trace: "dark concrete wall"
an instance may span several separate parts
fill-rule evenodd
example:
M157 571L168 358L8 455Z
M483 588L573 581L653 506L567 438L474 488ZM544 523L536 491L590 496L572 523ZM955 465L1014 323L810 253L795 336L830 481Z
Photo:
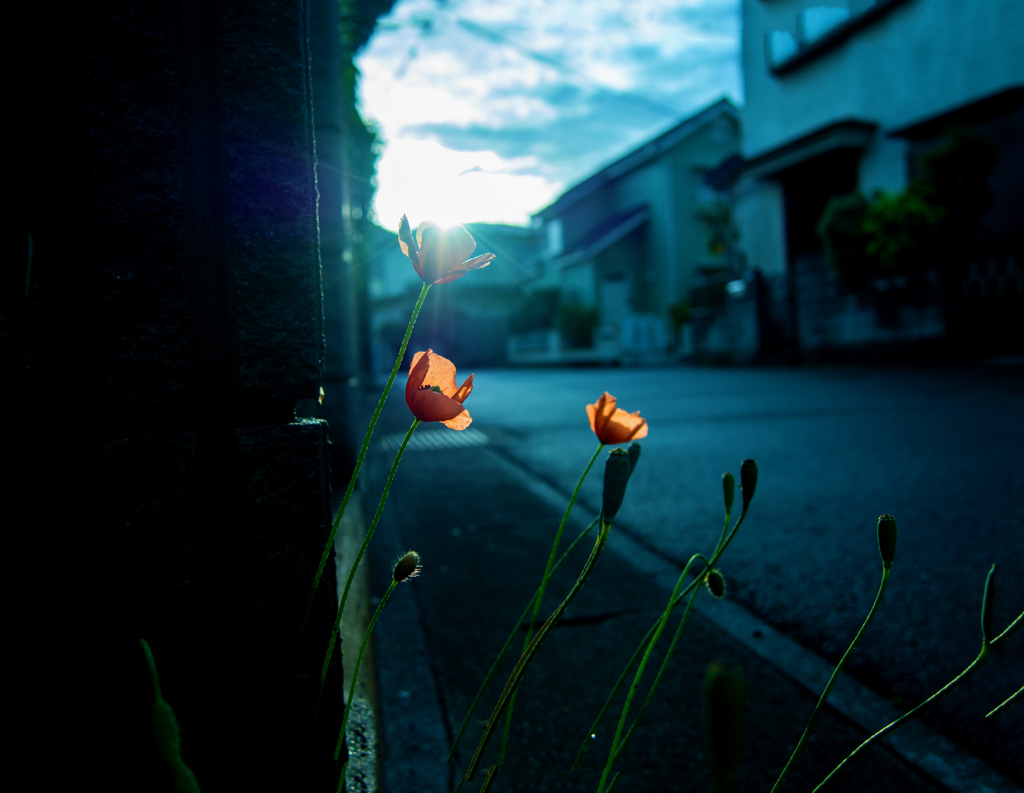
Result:
M2 287L3 401L10 475L6 480L4 580L12 684L11 724L25 751L12 747L39 789L90 779L106 789L158 790L166 784L147 733L148 681L136 643L143 636L152 646L165 695L181 722L184 760L195 770L202 790L334 790L338 765L331 757L342 710L340 664L336 653L319 716L318 740L311 743L315 680L336 605L333 565L327 569L296 662L291 663L299 617L329 528L330 450L326 422L294 419L295 401L316 398L324 375L324 331L318 229L310 13L337 17L336 4L319 0L121 2L89 5L35 3L19 30L20 59L10 100L18 110L20 139L11 152L14 230L6 236ZM326 38L321 49L320 92L327 96L339 46Z

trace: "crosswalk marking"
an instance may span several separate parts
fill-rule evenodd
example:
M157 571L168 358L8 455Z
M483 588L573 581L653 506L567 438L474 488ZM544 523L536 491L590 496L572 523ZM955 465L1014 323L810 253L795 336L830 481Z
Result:
M420 428L414 433L406 447L406 451L435 450L462 448L487 445L491 441L483 431L470 428L460 431L456 431L441 427L437 428ZM379 450L383 452L396 452L404 439L406 433L392 433L381 438L378 443Z

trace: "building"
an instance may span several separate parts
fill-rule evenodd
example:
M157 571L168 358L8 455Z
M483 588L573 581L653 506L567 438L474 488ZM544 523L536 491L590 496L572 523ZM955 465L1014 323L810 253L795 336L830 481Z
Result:
M707 230L698 217L700 208L712 205L720 196L709 189L703 175L739 149L739 111L724 98L679 123L579 183L533 217L541 230L544 247L539 268L527 287L534 296L556 293L549 317L534 317L536 327L514 335L509 342L509 359L514 362L616 361L664 356L677 346L672 318L688 300L691 287L702 277L729 270L728 250L712 252Z
M1012 350L1024 340L1021 222L1024 212L1024 63L1019 51L1024 28L1024 3L1008 0L979 3L942 0L743 0L742 66L745 85L741 168L731 178L739 252L758 284L732 309L756 318L761 352L786 349L800 353L929 339L971 345L979 354ZM980 137L992 154L986 199L978 199L979 227L961 250L938 252L934 266L922 262L919 277L876 277L853 288L838 282L826 266L818 226L829 199L859 190L869 202L874 195L898 196L913 188L925 153L934 152L963 133ZM939 267L944 255L958 260Z

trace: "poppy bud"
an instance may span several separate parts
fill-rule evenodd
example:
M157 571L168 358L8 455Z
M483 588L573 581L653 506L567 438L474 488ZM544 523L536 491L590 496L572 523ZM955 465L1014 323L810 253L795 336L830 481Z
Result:
M737 778L745 736L746 708L746 687L741 668L735 664L712 663L708 667L704 682L706 731L714 780L713 790L722 793L737 790Z
M735 488L735 481L734 476L730 473L725 473L722 478L724 498L725 508L725 513L731 513L734 500Z
M746 510L754 495L757 483L758 471L756 462L752 459L744 459L741 465L741 482L742 504L744 510Z
M634 442L629 445L628 452L630 463L630 476L635 468L641 453L641 447L639 443Z
M987 576L984 590L981 619L983 640L984 645L988 646L993 637L992 626L992 615L994 603L994 576L997 568L997 564L993 564Z
M879 551L885 568L891 567L895 555L897 536L897 525L895 519L890 515L884 514L879 517L877 527Z
M623 449L614 449L610 453L606 462L603 496L603 520L609 522L613 520L619 509L623 500L630 473L630 455Z
M724 576L720 570L716 569L712 569L709 573L706 580L706 585L713 596L720 599L725 596L726 585Z
M421 570L419 553L413 551L409 551L402 557L398 561L395 565L393 573L394 582L401 582L405 580L417 577Z

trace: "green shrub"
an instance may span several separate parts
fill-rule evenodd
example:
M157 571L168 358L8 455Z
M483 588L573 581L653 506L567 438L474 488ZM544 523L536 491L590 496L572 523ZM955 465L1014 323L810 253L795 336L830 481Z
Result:
M670 306L670 317L674 327L677 329L690 321L692 311L690 302L685 301L681 301Z
M593 346L593 333L599 323L599 314L597 308L577 303L563 303L558 306L557 313L557 328L570 348L589 348Z
M560 290L556 288L539 290L526 294L519 309L510 319L511 328L513 332L520 333L536 330L553 328L560 301Z
M865 242L864 251L878 273L884 276L908 276L923 272L934 263L936 256L936 241L940 232L940 222L945 214L944 210L934 206L911 191L897 194L877 193L867 207L863 221Z
M728 201L716 200L698 207L695 214L698 220L704 227L707 234L707 250L714 256L721 256L730 252L738 238L738 232L733 223L731 209Z
M982 135L953 130L943 143L917 159L915 165L916 175L905 192L894 194L876 192L869 202L860 192L834 197L825 206L816 231L823 242L825 263L840 281L857 288L878 277L912 277L932 268L954 263L965 255L982 226L982 217L992 203L989 178L997 153Z
M868 203L862 193L858 191L850 194L833 197L826 205L816 230L823 243L825 263L836 277L844 283L857 287L870 279L870 273L866 253L866 237L864 226Z

